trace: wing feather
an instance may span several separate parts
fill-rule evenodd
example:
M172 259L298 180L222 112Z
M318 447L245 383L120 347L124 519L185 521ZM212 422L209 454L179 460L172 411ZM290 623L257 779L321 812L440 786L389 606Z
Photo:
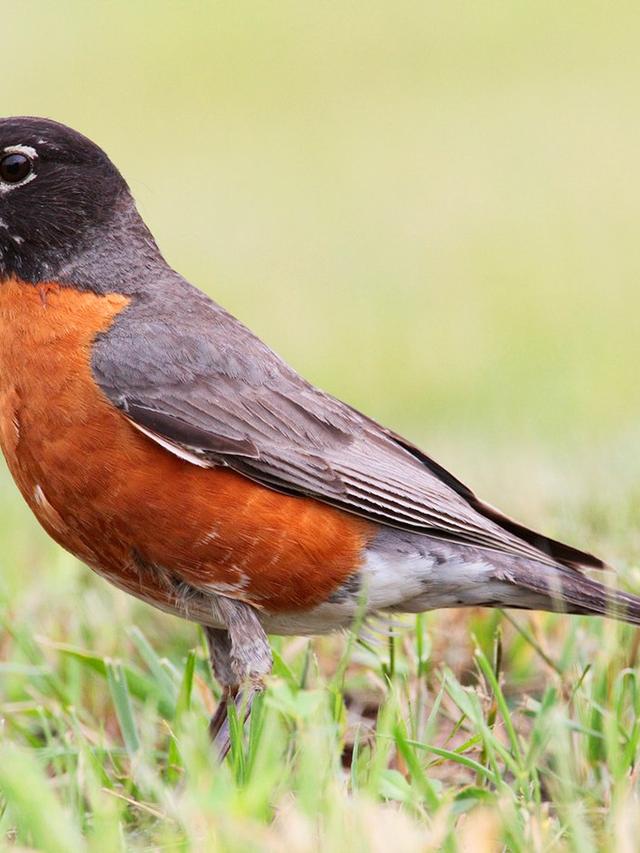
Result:
M479 500L471 490L410 442L304 381L240 323L196 291L185 290L184 299L198 302L186 310L178 303L169 317L157 318L157 307L143 304L128 309L109 332L96 341L93 357L94 373L104 392L137 428L169 450L198 465L228 467L274 490L309 496L380 523L553 564L559 562L569 566L603 567L601 560L530 530Z

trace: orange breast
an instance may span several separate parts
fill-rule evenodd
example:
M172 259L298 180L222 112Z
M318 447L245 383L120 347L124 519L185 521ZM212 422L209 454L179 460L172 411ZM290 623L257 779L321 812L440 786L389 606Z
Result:
M13 280L0 282L0 444L18 486L39 521L57 542L125 589L166 607L171 587L178 580L240 598L272 612L306 609L322 602L359 567L364 546L376 531L372 524L311 499L281 495L225 469L202 469L178 458L136 430L111 404L94 382L90 366L91 345L97 334L107 330L129 301L121 295L98 296L53 284L30 285Z

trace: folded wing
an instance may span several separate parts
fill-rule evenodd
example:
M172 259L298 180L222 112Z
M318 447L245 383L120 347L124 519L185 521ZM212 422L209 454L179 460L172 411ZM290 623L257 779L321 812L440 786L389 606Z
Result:
M146 313L145 306L128 308L110 332L95 342L93 370L103 391L134 425L169 450L200 466L227 466L267 487L287 493L310 496L379 523L556 565L603 567L599 559L529 530L478 499L472 491L409 442L303 380L237 320L198 293L192 298L187 290L185 298L163 317Z

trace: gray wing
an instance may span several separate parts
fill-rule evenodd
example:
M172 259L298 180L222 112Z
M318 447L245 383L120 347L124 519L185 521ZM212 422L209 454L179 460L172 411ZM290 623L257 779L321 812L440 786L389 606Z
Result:
M92 368L102 390L133 424L162 445L201 466L226 466L274 490L312 497L375 522L554 564L602 567L601 560L529 530L480 501L473 492L410 443L302 379L238 321L198 292L184 291L183 300L172 304L166 301L159 317L158 304L132 306L120 317L112 329L95 342Z

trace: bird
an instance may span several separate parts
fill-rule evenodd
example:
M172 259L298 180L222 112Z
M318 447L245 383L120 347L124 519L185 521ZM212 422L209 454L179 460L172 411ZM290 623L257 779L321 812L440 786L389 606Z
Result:
M533 531L485 502L415 444L306 381L236 318L171 268L139 213L127 183L104 151L86 136L56 121L35 117L0 118L0 444L10 472L36 519L56 542L116 587L160 609L202 625L222 697L209 728L220 758L228 753L231 705L246 719L273 666L268 635L316 635L349 628L358 615L417 613L440 608L478 606L605 615L640 625L640 597L597 583L585 570L606 568L601 558Z

